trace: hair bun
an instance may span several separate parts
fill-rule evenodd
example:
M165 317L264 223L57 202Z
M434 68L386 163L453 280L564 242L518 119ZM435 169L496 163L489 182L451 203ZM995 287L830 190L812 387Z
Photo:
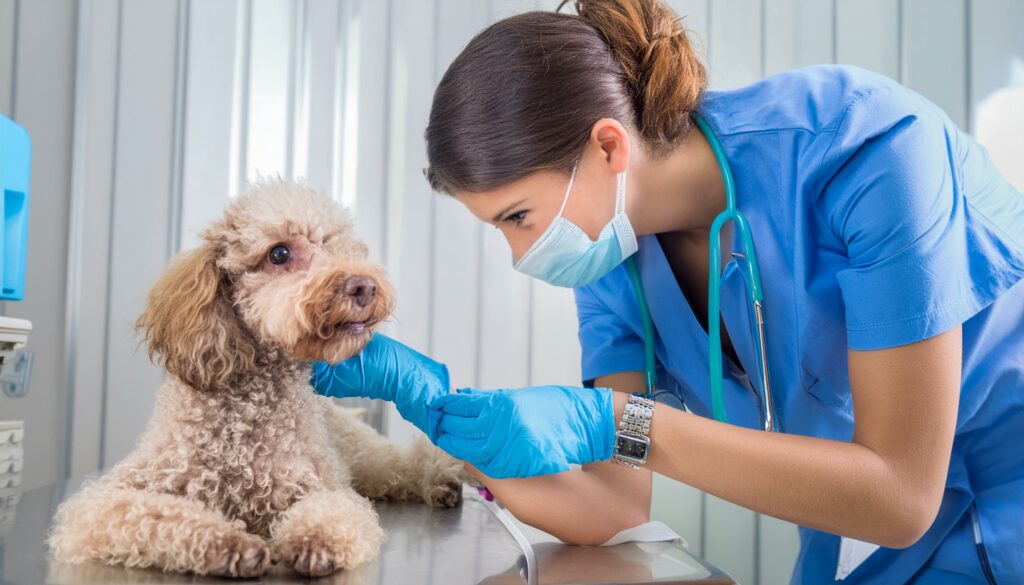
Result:
M693 50L676 14L659 0L572 0L576 13L601 34L622 71L627 89L632 99L637 129L654 149L669 149L684 136L689 129L691 112L695 110L707 83L705 68ZM561 7L571 0L563 0Z

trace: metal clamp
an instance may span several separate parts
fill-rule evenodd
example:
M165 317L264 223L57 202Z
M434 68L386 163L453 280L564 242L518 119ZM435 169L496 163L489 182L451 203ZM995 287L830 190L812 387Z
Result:
M0 368L0 383L6 396L14 398L26 396L29 385L34 353L30 351L15 350Z

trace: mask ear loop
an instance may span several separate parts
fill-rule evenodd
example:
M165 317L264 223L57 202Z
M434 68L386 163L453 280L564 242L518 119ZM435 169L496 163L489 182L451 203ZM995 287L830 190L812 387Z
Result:
M625 211L626 176L626 171L623 171L617 174L617 185L616 200L615 215L623 214Z
M568 201L571 194L571 190L574 183L575 176L579 165L579 160L574 165L571 172L569 181L563 201L562 205L558 213L554 218L562 217Z

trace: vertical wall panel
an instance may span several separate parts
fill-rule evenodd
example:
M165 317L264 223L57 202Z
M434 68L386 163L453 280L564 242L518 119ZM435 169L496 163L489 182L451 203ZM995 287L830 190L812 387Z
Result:
M16 15L17 9L17 0L0 0L0 112L10 117L12 113L14 84L14 77L17 37Z
M967 0L903 0L902 65L903 83L926 96L944 109L957 124L966 129L967 108L965 87L967 72L966 28L963 21L966 11ZM943 42L935 43L936 31L942 31Z
M763 25L763 40L765 76L795 67L799 51L799 37L800 29L797 22L799 10L798 0L764 0Z
M768 516L760 515L758 524L757 543L758 583L765 585L788 583L793 570L799 545L799 535L793 524Z
M338 79L343 81L336 94L335 117L343 116L344 135L337 137L341 159L335 154L334 180L340 184L342 201L355 204L357 230L369 248L371 257L381 261L390 257L387 253L389 225L398 235L397 208L388 204L388 160L390 132L389 125L390 86L389 61L391 53L390 2L377 0L355 0L343 3L340 8Z
M396 332L404 341L423 351L430 351L430 321L431 307L432 228L434 197L421 177L426 161L421 135L427 121L434 78L434 1L395 0L391 14L391 70L388 175L388 263L398 289L398 298Z
M708 51L710 8L711 2L707 0L667 0L667 4L673 9L680 18L682 26L686 29L689 40L693 47L707 64Z
M297 3L290 0L252 0L251 11L250 63L248 97L248 123L246 153L246 176L249 181L256 181L262 176L287 176L291 132L291 69L294 45L293 38Z
M755 523L756 513L708 494L705 499L703 556L711 562L722 567L740 583L757 583L756 527Z
M110 254L110 272L113 278L110 290L105 444L102 463L110 465L130 450L148 418L156 391L163 378L163 372L149 362L144 347L140 351L132 326L144 307L145 294L169 257L171 191L173 154L177 42L176 20L179 6L172 0L146 3L124 2L122 9L120 64L113 207Z
M762 77L763 66L762 59L762 0L718 0L710 4L711 9L709 15L708 64L709 82L710 88L725 89L743 86L753 82Z
M654 472L651 511L651 518L665 523L687 540L691 552L700 556L704 548L702 537L703 499L701 492L697 489Z
M247 172L249 111L249 96L251 65L252 25L253 0L238 0L236 16L234 22L236 34L235 51L235 59L233 65L232 90L231 138L229 148L229 181L228 185L229 197L244 191L248 182Z
M544 282L535 280L531 282L532 289L530 355L530 385L558 384L563 385L581 385L581 350L577 335L578 323L573 293L571 289L555 287Z
M73 0L55 0L48 2L20 2L17 14L16 48L7 52L16 62L6 70L13 73L13 82L5 86L14 120L28 130L32 140L31 204L27 256L25 297L23 301L5 303L4 313L9 316L29 319L34 323L27 347L35 352L35 365L28 395L19 399L0 397L0 411L5 419L23 420L26 424L24 486L28 489L56 480L64 471L66 419L64 352L64 324L67 245L75 58L75 31L77 14Z
M235 57L238 31L238 0L207 0L202 2L191 2L187 40L190 59L186 76L182 214L180 240L182 249L193 248L198 242L198 232L221 214L232 193L229 186L231 181L230 148L232 133L233 88Z
M1017 0L975 0L970 2L969 31L970 46L969 77L969 115L971 128L979 141L988 148L994 163L1018 190L1024 191L1024 129L1024 35L1019 24L1024 21L1024 3Z
M432 355L449 366L453 387L475 386L478 379L476 370L478 344L476 338L479 314L480 222L468 212L463 205L447 195L429 194L435 198L436 213L433 235L434 257L432 291L433 298L431 340Z
M834 62L833 26L833 2L818 0L765 0L764 43L765 74L769 75L793 68Z
M435 358L449 365L453 387L476 386L479 379L477 371L479 346L476 336L479 327L481 230L482 224L460 203L448 195L428 193L435 205L434 228L432 332L431 347ZM490 9L487 3L476 0L438 0L437 15L435 75L431 90L438 83L449 65L475 33L489 23Z
M478 372L480 386L484 388L506 388L527 386L530 382L530 278L512 269L511 253L504 237L495 228L484 228L482 233L480 274L481 278L481 299L478 343L480 347Z
M334 191L334 171L340 154L336 137L338 128L348 133L349 128L340 126L336 115L341 113L338 106L343 95L344 55L339 51L342 7L336 0L306 0L301 14L299 71L295 74L298 85L298 100L296 104L293 167L294 175L313 188L330 194L339 199L342 193ZM357 169L345 169L355 176ZM354 187L356 177L351 178Z
M388 220L386 261L397 288L397 304L394 332L402 341L427 354L431 353L432 312L434 279L432 258L434 254L432 227L435 214L435 196L423 178L422 170L426 165L422 134L427 122L435 77L435 2L422 0L393 0L390 18L391 28L388 138L389 142L387 196ZM405 438L416 434L408 424L393 417L396 422L392 437Z
M537 9L537 0L491 0L493 19L496 21L524 12Z
M68 312L68 367L71 389L69 398L72 406L69 476L77 476L97 470L101 465L100 439L105 430L101 425L106 387L106 349L109 272L110 229L117 85L119 2L87 0L79 4L78 55L72 172L72 209L69 229Z
M798 53L796 57L796 66L804 66L823 63L834 63L836 59L835 21L836 23L835 3L821 0L796 0L796 18L798 35Z
M900 17L899 2L894 0L836 0L836 58L839 63L855 65L878 72L897 80L900 78L899 36L900 32Z

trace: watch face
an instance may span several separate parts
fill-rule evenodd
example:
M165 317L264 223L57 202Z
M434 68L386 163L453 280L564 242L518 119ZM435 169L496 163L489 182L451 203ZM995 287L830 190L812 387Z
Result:
M645 463L649 446L649 442L641 438L623 434L619 434L617 437L615 453L619 456Z

